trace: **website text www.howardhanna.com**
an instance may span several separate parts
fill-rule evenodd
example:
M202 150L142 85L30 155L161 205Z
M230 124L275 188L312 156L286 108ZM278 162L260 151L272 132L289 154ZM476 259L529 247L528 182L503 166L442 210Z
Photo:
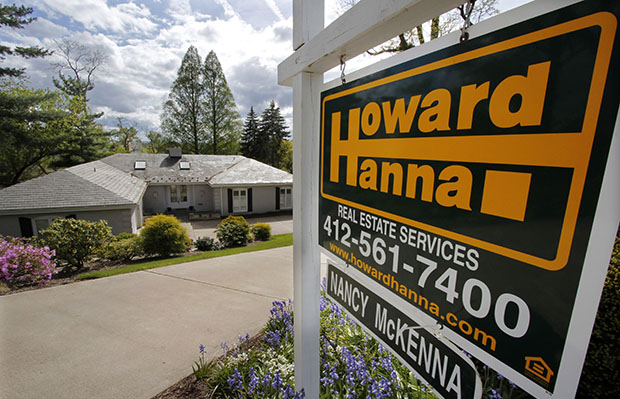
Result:
M384 273L334 243L329 243L329 250L348 263L356 267L364 273L403 297L422 310L445 322L449 325L459 330L464 334L471 337L483 346L495 352L497 343L495 338L464 320L460 320L457 316L450 312L442 314L438 305L411 289L406 285L396 280L392 274L388 273Z

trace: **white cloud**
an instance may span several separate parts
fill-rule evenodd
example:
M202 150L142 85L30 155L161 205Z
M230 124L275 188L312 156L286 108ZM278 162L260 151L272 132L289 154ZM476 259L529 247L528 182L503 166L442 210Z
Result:
M124 34L137 33L145 34L153 31L157 29L157 25L151 19L151 15L149 9L143 5L137 5L133 2L123 3L109 7L104 0L65 0L61 1L49 0L42 0L45 8L51 10L60 15L65 15L82 24L86 29L94 31L100 29L107 31Z
M277 85L277 65L291 53L291 38L292 18L290 10L283 6L279 0L248 0L241 5L233 1L217 0L204 6L180 0L164 2L150 8L127 1L116 6L93 0L32 0L39 20L22 30L2 30L7 45L41 45L50 49L54 46L53 39L68 37L92 48L100 49L108 55L107 65L96 71L95 88L90 94L90 103L94 110L106 112L100 121L110 128L115 126L117 116L135 123L145 132L151 129L158 129L162 107L187 48L191 45L196 46L203 59L212 49L216 52L235 98L242 118L244 119L252 104L259 115L272 99L280 106L284 117L290 122L292 115L291 89ZM52 87L53 68L49 64L50 59L25 60L18 58L15 62L21 66L26 66L34 87ZM249 9L255 9L251 23L247 18ZM238 12L235 7L243 7L243 12Z
M267 5L274 13L278 18L280 21L285 20L285 18L280 10L277 5L275 1L276 0L265 0L265 2Z

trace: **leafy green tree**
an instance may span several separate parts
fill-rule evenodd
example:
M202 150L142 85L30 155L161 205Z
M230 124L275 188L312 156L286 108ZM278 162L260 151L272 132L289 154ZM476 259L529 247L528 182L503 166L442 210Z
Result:
M280 167L282 155L281 148L282 142L289 134L283 117L281 115L279 107L276 107L275 102L271 101L269 107L263 111L259 125L259 140L266 150L266 159L258 159L261 161L276 167Z
M620 385L611 382L620 380L620 320L620 231L618 229L603 290L600 300L599 306L588 349L576 397L581 398L603 399L620 397Z
M51 223L49 227L41 232L41 236L45 244L56 251L56 258L65 261L69 266L78 270L82 269L85 262L108 242L112 237L111 230L106 221L91 222L85 220L58 218ZM63 269L63 274L67 272Z
M30 7L20 6L12 5L0 5L0 25L9 27L15 29L20 29L37 19L29 16L34 10ZM36 58L50 55L52 52L37 46L25 47L18 46L13 49L7 46L0 45L0 61L4 61L8 55L14 55L26 58ZM24 68L0 67L0 77L8 76L17 77L21 76L25 73Z
M280 155L281 153L279 168L288 172L291 173L293 172L293 141L285 139L281 141Z
M158 153L166 153L170 147L179 147L181 144L173 140L169 137L155 131L150 131L147 135L147 141L143 143L141 151L147 153L157 154Z
M228 85L220 63L214 51L210 51L205 60L203 71L204 85L205 127L209 138L208 141L211 147L211 153L216 154L235 154L239 152L240 127L239 116L235 102L231 91Z
M54 85L63 93L70 98L66 109L71 115L72 124L69 128L69 138L60 146L61 152L51 163L53 167L58 168L66 167L99 159L109 154L112 144L110 139L111 133L104 130L102 125L95 121L103 115L103 112L93 113L88 105L88 92L94 89L94 83L95 71L106 63L106 57L101 51L87 47L71 39L64 39L56 42L58 59L51 64L58 70L58 79L53 79Z
M258 123L258 117L252 106L247 116L243 126L243 133L241 139L241 152L244 156L255 159L266 159L266 154L258 153L261 149L260 143L258 142L259 138Z
M201 59L195 46L190 46L185 54L175 80L172 85L168 99L164 104L164 108L161 120L161 128L165 135L180 143L184 152L198 154L207 152L205 143L207 139L204 127L204 121L206 117L205 105L203 101L204 88L202 75L203 73Z
M466 17L466 3L455 9L440 16L436 17L424 24L420 24L412 29L402 33L375 49L367 51L369 54L374 55L385 53L394 53L403 51L439 37L448 33L452 32L461 27ZM498 0L473 0L473 8L470 19L471 23L476 23L483 19L498 13L497 4ZM344 11L356 4L360 0L339 0L340 11Z
M94 89L95 71L105 65L107 58L101 50L89 48L72 39L66 38L55 42L58 60L52 63L58 72L58 79L53 79L54 85L59 89L72 96L82 97L86 104L88 100L87 96L88 92Z
M81 96L69 97L66 109L70 115L64 124L68 134L67 139L59 146L59 153L51 163L53 167L58 168L67 167L99 159L110 154L111 143L110 138L111 133L104 130L102 125L94 121L102 114L95 114L91 113L85 99Z
M114 144L113 152L120 153L129 153L132 151L132 147L138 140L138 133L137 129L133 126L127 127L123 125L123 118L119 117L117 120L117 128L111 132L111 136L113 140Z

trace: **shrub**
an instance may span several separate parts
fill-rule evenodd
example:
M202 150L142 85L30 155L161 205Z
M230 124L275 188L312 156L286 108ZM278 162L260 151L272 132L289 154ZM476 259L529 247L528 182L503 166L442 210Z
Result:
M122 233L117 234L119 235L114 236L114 240L118 241L128 239L135 238L139 236L136 234L124 232Z
M620 385L611 382L620 380L620 370L618 366L620 362L620 230L617 235L595 322L577 393L577 398L585 398L602 399L620 397Z
M191 242L186 230L175 216L164 215L159 214L146 220L140 234L143 249L146 254L157 254L163 256L168 256L172 254L184 253L190 248Z
M228 216L218 225L215 231L218 239L224 247L245 246L249 239L250 226L243 216Z
M137 235L128 233L121 233L111 241L103 248L101 253L104 258L115 261L129 261L134 257L143 255L142 243L140 239Z
M0 237L0 281L4 281L11 287L21 286L31 284L37 284L42 285L51 279L53 274L57 274L56 265L52 258L55 252L48 247L39 247L25 242L17 238L7 239Z
M210 237L201 237L196 240L195 243L196 248L201 251L209 251L216 250L220 249L220 246L218 242L214 239Z
M252 234L253 235L255 240L264 241L268 241L271 237L271 227L269 224L265 223L257 223L252 226L251 230Z
M56 251L56 258L65 261L68 265L81 269L84 263L90 259L92 255L102 248L104 244L112 238L111 230L106 221L93 222L84 220L59 218L53 221L49 227L41 232L41 236L43 240L48 246Z

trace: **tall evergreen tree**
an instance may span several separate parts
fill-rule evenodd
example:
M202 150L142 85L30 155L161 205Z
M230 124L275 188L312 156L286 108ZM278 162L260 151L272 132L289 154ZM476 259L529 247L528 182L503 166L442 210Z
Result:
M210 51L205 60L203 71L204 85L205 125L211 147L212 154L233 154L237 153L239 149L240 127L239 116L232 93L228 85L220 63L214 51Z
M32 7L18 6L14 5L0 5L0 26L7 26L14 29L20 29L37 19L29 16L33 11ZM33 58L42 57L52 54L49 50L41 48L36 46L32 47L22 47L18 46L13 49L7 46L0 45L0 61L3 61L7 55L16 55L25 58ZM9 76L18 77L24 74L24 68L15 68L2 66L0 69L0 77Z
M243 133L241 139L241 152L244 156L255 159L259 159L261 156L259 153L258 131L258 116L254 111L252 106L247 116L243 126Z
M63 144L68 139L70 122L67 113L63 111L63 101L56 93L45 90L33 90L21 87L10 87L3 84L0 90L0 142L0 187L12 185L30 177L34 177L44 172L42 163L46 163L50 157L59 155Z
M197 49L192 45L188 49L183 59L175 80L172 85L168 99L165 103L161 123L162 132L172 139L179 142L184 152L200 154L207 151L205 143L207 139L204 124L206 113L203 97L204 90L202 64Z
M288 131L284 119L281 115L279 107L276 107L275 102L272 100L268 108L263 111L259 125L259 135L260 139L267 149L267 155L266 159L262 161L276 167L281 167L282 155L282 140L288 136Z

